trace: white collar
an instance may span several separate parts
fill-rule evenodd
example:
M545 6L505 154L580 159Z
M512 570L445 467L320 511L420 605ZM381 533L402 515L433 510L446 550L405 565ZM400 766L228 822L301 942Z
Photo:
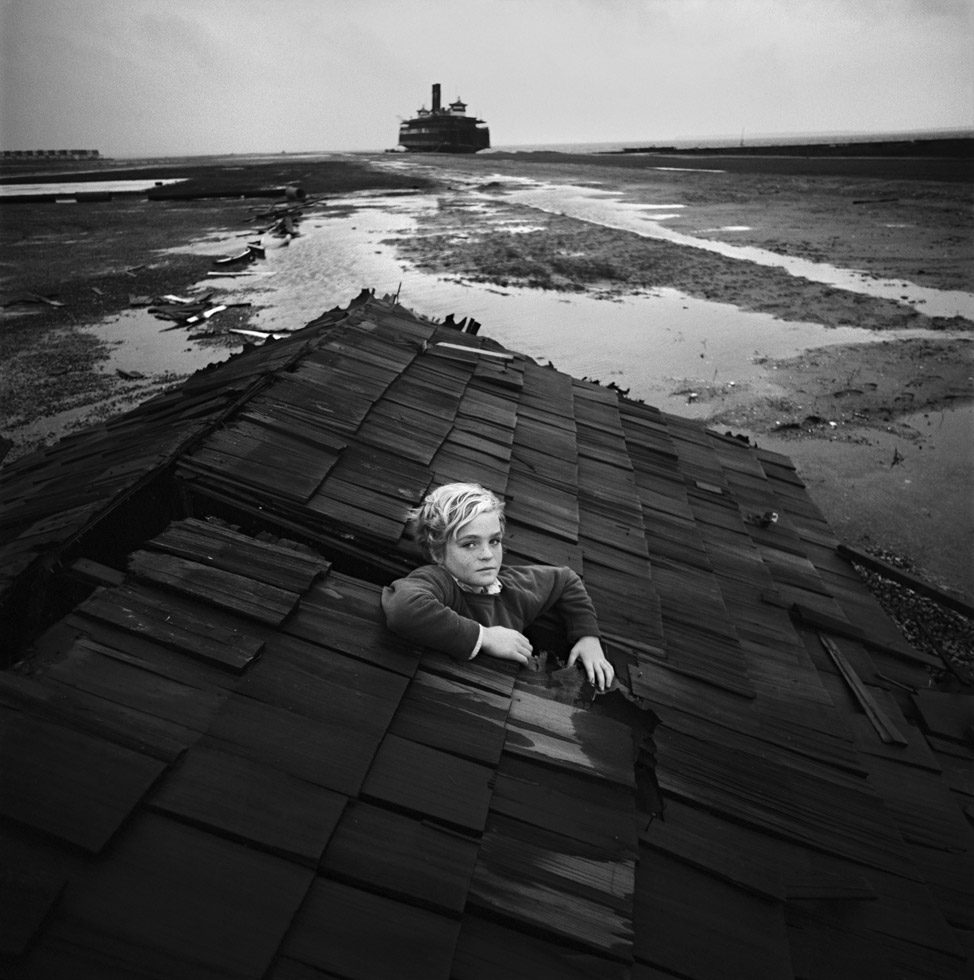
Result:
M462 582L452 575L451 576L463 593L495 595L501 592L502 585L499 579L495 579L490 585L483 587L473 587Z

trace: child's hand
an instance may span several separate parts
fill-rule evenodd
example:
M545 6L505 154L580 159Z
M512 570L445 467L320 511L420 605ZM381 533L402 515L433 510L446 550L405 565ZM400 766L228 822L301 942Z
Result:
M506 627L496 626L484 628L482 648L487 654L503 659L513 660L523 665L527 665L533 649L531 644L524 635L517 631Z
M598 638L593 636L586 636L578 640L573 647L568 662L568 666L572 666L580 659L585 670L589 683L598 690L604 692L611 687L614 677L614 671L610 662L606 659Z

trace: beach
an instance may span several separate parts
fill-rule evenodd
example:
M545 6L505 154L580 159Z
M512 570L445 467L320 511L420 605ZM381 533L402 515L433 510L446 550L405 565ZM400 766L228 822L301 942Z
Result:
M972 441L974 270L972 184L850 165L843 174L725 167L717 160L604 157L489 153L465 158L371 154L294 159L212 161L210 175L301 186L307 202L300 226L286 244L261 231L270 201L239 197L155 200L135 195L100 202L4 204L0 243L2 274L0 432L14 444L11 458L149 397L207 362L226 357L258 333L298 329L323 310L346 304L363 287L394 294L421 315L475 317L483 334L570 372L613 384L631 396L695 418L790 457L838 536L847 543L902 557L929 582L969 592L974 530ZM146 308L163 295L199 296L207 291L226 307L199 337L147 315ZM258 235L268 252L240 277L214 277L214 262ZM177 171L186 163L146 161L125 170L157 178Z

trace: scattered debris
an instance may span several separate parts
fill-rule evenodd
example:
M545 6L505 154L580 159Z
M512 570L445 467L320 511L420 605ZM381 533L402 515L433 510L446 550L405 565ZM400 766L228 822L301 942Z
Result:
M262 331L246 328L239 328L231 327L227 332L233 334L243 336L264 342L268 340L279 340L286 337L288 333Z
M241 252L235 255L218 258L214 260L214 265L236 265L253 261L254 257L253 251L248 247Z
M65 307L65 303L40 294L28 291L17 295L3 303L3 307L28 304L42 304L54 307Z

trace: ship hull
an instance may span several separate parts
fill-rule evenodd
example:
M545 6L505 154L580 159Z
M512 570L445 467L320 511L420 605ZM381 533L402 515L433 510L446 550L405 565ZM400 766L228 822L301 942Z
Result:
M479 125L472 119L463 121L471 124L462 126L450 125L461 121L454 119L436 120L422 118L408 121L400 128L399 143L407 152L428 153L475 153L490 147L489 131L485 126Z

